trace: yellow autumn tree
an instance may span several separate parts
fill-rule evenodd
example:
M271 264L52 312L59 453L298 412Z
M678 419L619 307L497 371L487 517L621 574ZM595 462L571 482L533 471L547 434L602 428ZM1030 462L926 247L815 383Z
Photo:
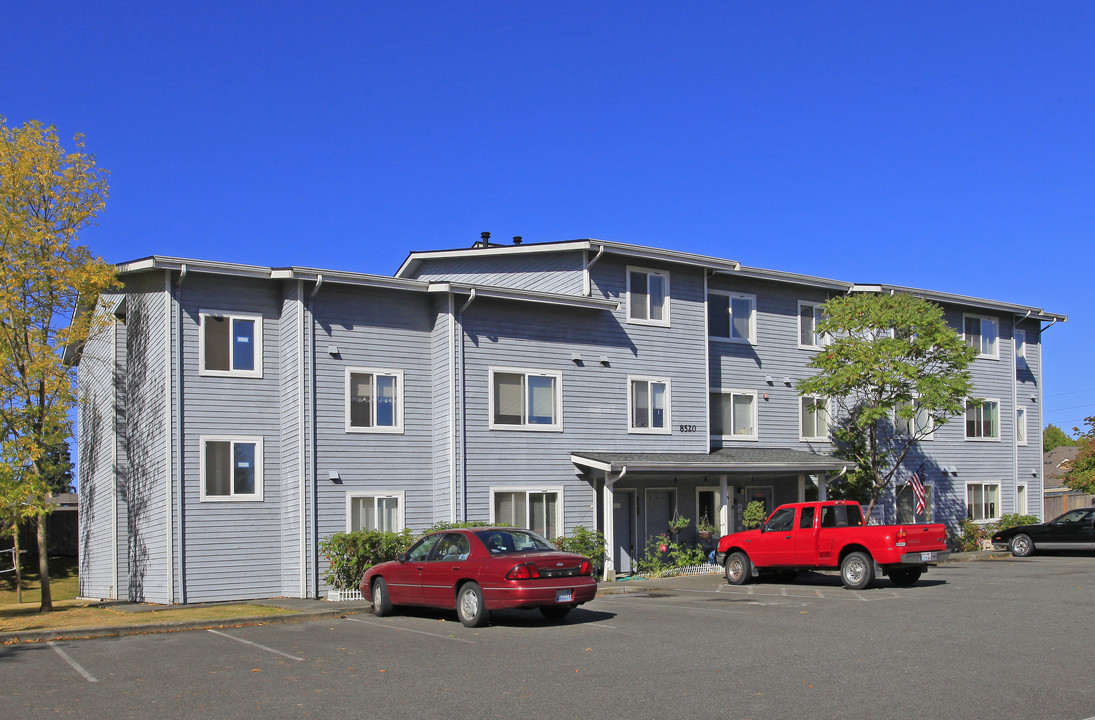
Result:
M55 129L32 120L12 129L0 115L0 355L0 517L9 530L30 519L38 519L37 540L42 591L41 611L51 610L45 516L50 512L49 452L72 434L69 414L76 401L74 367L69 361L92 329L92 313L85 311L102 291L117 284L112 266L92 256L87 248L78 244L78 232L89 226L104 207L108 192L107 172L96 167L94 156L83 152L83 136L74 137L75 151L67 154L60 145Z

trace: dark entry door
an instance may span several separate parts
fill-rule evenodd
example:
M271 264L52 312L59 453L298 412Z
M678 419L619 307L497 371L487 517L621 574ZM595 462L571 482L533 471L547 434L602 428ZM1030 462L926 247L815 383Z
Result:
M633 530L634 504L634 493L630 491L618 491L614 493L613 508L613 522L614 532L613 555L614 566L617 573L629 574L633 571L632 562L634 555L634 534Z

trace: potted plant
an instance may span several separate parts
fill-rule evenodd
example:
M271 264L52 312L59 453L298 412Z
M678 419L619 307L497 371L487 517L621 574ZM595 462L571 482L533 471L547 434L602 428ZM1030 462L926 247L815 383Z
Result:
M714 534L718 532L718 528L711 522L705 513L701 518L697 525L698 536L705 541L710 539Z
M761 500L752 500L746 507L743 516L743 525L745 529L752 529L760 527L763 524L767 517L765 510L765 503Z
M690 519L682 516L676 511L675 511L673 516L669 522L669 531L674 537L690 523Z

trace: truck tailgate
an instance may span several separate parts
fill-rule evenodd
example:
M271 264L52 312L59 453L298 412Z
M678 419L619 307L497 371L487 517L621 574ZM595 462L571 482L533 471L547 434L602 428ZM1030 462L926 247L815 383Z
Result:
M923 524L919 525L900 525L900 531L904 531L905 545L898 548L904 552L913 552L946 549L946 527L942 524ZM901 535L899 531L899 542Z

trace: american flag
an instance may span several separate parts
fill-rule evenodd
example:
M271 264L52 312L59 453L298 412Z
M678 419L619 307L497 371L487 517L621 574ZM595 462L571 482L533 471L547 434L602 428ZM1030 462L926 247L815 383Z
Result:
M926 502L926 494L925 487L923 483L924 469L924 462L921 462L911 477L911 483L916 501L915 506L915 515L921 515L925 512Z

